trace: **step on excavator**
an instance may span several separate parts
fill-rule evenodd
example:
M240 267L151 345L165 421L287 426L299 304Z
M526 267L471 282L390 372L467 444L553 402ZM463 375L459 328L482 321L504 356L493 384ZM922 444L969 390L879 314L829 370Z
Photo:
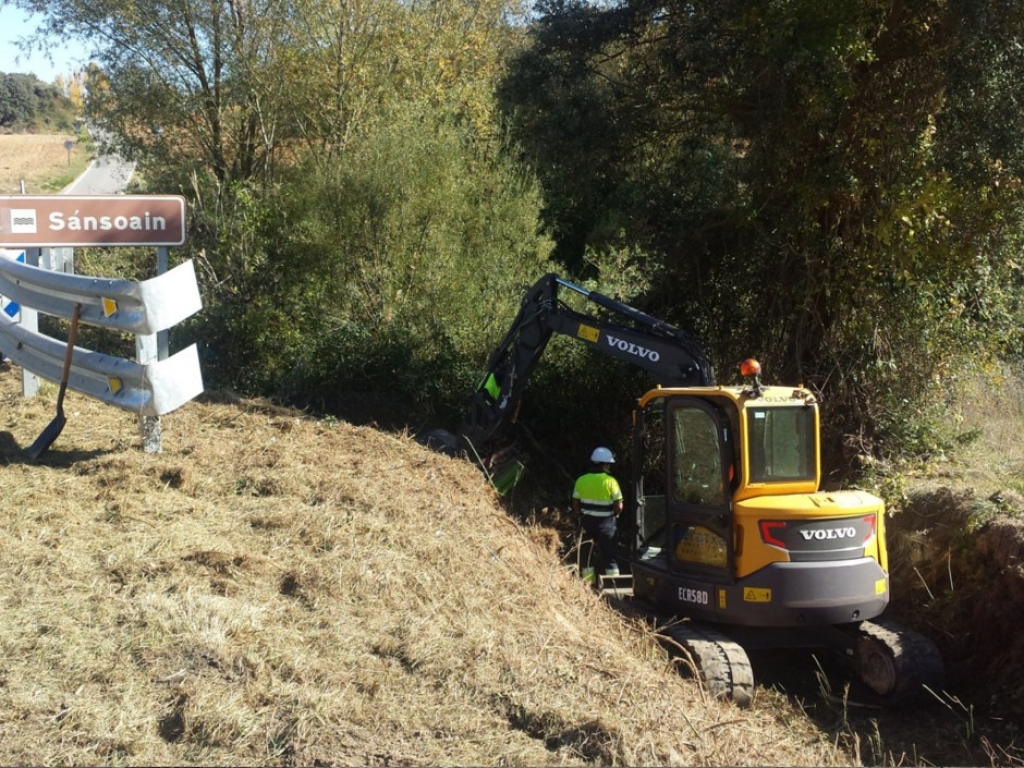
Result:
M882 616L890 597L883 500L860 490L820 491L819 400L808 388L762 384L759 364L750 358L741 364L742 384L717 386L709 361L692 335L616 300L548 273L529 289L507 334L488 360L487 371L471 397L456 441L490 468L517 418L526 385L552 334L560 334L650 373L655 387L638 398L634 414L632 478L627 488L623 526L629 533L627 578L631 580L631 599L655 619L667 648L688 662L713 695L746 707L753 700L754 682L749 650L801 648L833 652L850 667L873 704L899 704L939 695L944 683L943 661L933 641ZM600 307L600 317L577 312L558 297L563 289Z

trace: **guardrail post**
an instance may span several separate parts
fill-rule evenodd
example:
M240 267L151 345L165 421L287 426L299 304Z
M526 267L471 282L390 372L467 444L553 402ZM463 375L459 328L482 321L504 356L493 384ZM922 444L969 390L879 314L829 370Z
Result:
M74 274L74 249L71 247L53 247L49 249L51 256L51 269L66 274Z
M168 329L152 334L136 335L136 344L137 362L142 365L168 358L169 352ZM162 453L162 428L160 416L139 415L139 432L143 450L147 453ZM167 273L169 262L169 248L161 245L157 250L157 276Z
M142 446L144 453L162 453L162 443L161 420L159 416L150 416L139 414L139 432ZM136 350L137 362L143 366L155 362L159 359L156 334L136 335Z
M169 330L166 329L158 332L156 336L157 342L157 354L159 360L164 360L168 358L169 354ZM163 275L168 271L169 263L169 248L165 246L161 246L157 248L157 275Z

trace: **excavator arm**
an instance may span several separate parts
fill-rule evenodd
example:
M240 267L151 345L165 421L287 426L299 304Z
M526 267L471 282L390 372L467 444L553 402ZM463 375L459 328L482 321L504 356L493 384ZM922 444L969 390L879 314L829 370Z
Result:
M714 386L714 378L710 364L693 337L685 332L623 303L573 284L553 274L546 274L524 295L519 311L504 338L489 358L485 375L470 399L461 435L478 448L500 437L504 429L515 422L526 385L553 333L565 335L617 360L637 366L649 372L657 384L665 386ZM560 287L574 291L615 316L614 321L596 318L571 309L557 298Z

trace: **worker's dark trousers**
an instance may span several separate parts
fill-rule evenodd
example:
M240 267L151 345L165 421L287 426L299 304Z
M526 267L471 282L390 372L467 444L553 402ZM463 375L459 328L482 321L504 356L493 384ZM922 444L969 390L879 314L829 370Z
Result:
M599 566L606 570L617 567L615 542L617 530L615 516L599 517L583 514L582 518L583 538L581 546L581 567L592 567ZM600 558L598 563L592 562L593 549L595 544Z

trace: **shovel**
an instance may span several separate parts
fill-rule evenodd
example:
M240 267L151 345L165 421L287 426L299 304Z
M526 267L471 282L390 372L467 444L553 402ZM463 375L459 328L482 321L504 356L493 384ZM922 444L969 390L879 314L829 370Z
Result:
M33 460L37 459L48 449L61 433L67 421L63 408L63 402L67 387L75 341L81 309L81 304L77 303L74 308L71 327L69 333L56 408L56 416L28 449L28 454Z

